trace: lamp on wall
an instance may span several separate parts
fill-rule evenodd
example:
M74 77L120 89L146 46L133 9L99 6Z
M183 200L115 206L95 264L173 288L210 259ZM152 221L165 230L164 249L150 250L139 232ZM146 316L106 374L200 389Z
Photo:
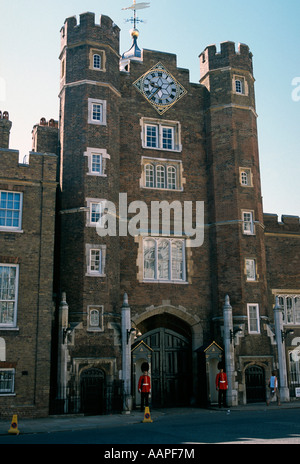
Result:
M64 344L67 337L72 331L72 328L71 330L70 325L68 325L68 327L63 328L63 344Z
M292 329L288 329L290 330L281 330L281 333L282 343L284 342L288 334L294 334L294 330Z
M235 330L230 330L230 343L232 343L236 334L239 332L242 332L242 330L239 326L238 328L233 329Z
M131 334L136 333L137 331L137 329L135 328L131 328L129 331L127 328L127 343L128 345Z

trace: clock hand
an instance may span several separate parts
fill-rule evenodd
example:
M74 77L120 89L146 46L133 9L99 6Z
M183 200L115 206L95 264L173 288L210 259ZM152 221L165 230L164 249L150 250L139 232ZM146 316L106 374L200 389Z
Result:
M156 88L156 90L148 97L151 98L162 88L160 87Z
M158 91L162 89L162 86L157 84L158 83L153 82L155 83L151 83L151 87L153 88L157 88L156 89L149 97L150 98L152 98Z

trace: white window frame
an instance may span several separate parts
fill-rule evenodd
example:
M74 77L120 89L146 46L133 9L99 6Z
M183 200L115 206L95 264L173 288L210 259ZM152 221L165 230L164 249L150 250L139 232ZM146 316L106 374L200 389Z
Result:
M15 369L13 368L0 368L0 396L2 396L11 395L15 393ZM11 377L8 381L10 385L10 388L2 388L2 385L3 383L1 379L2 375L3 372L3 374L7 373L11 373Z
M96 227L98 224L98 227L102 227L104 226L103 221L103 217L105 210L106 199L86 198L87 206L86 227ZM97 214L98 219L94 221L94 215Z
M300 325L300 294L295 294L283 293L278 295L279 299L279 303L282 307L283 311L283 325Z
M259 304L255 303L248 303L247 306L248 327L248 333L251 334L260 334L260 321L259 308ZM253 330L252 327L252 322L254 319L256 322L256 330ZM252 312L253 308L255 312L255 318L252 317Z
M244 94L244 85L243 85L244 83L242 79L240 78L236 78L235 81L235 89L236 93L240 94Z
M162 124L158 123L154 124L145 123L145 148L161 149L162 150L175 151L175 126L171 125ZM171 137L165 137L164 134L165 131L168 131L171 135ZM152 134L148 134L148 128L152 128L151 129ZM153 143L148 142L148 136Z
M94 53L93 56L93 69L99 70L102 69L102 55L99 53Z
M23 200L23 193L21 192L4 190L0 190L0 210L6 212L4 213L5 221L6 223L7 221L7 213L10 212L13 214L13 212L18 212L18 225L16 226L11 225L7 225L7 223L0 225L0 231L13 232L21 232L22 230L22 222ZM2 208L2 202L1 200L2 194L12 194L13 196L18 195L20 200L19 203L19 208L18 210L11 208Z
M93 244L86 244L86 276L93 277L104 277L105 275L105 271L106 251L106 247L105 245ZM98 252L99 254L99 269L92 269L92 258L93 252Z
M256 260L257 259L251 258L246 258L245 261L245 269L246 277L247 281L257 281L256 261Z
M106 149L100 149L96 148L88 147L86 152L84 152L84 157L85 155L88 159L88 170L87 175L97 176L100 177L107 177L106 171L107 161L108 160L110 159L110 155L108 154ZM101 166L100 171L97 171L93 170L93 156L100 156L101 162L100 160Z
M92 48L89 53L89 68L94 71L98 72L100 71L104 72L106 71L105 66L106 68L106 55L104 50L97 49ZM100 66L95 66L95 57L98 56L100 57Z
M147 149L178 152L182 152L181 137L181 126L179 121L173 121L163 120L148 118L141 118L140 123L142 131L141 133L142 147ZM147 133L149 127L153 132L152 143L148 142L148 137ZM167 138L163 135L165 130L169 130L171 134L171 138L167 137ZM168 140L172 140L170 146L164 147L164 139Z
M106 100L104 100L88 98L88 122L89 124L102 125L106 125L107 123L107 104ZM100 115L99 119L94 117L95 110L99 105L100 111Z
M182 162L177 160L173 160L153 158L142 157L141 164L142 162L142 175L140 185L143 188L158 189L176 191L183 191L182 182ZM158 174L162 167L163 169L163 182L158 181L159 177ZM172 182L170 182L170 175L172 179L171 178Z
M250 168L240 168L240 185L243 187L251 187L253 186L252 179L252 172Z
M243 96L247 96L249 93L248 85L247 80L245 77L245 76L234 74L232 80L232 92L237 95Z
M161 237L148 237L143 239L143 281L146 282L173 283L187 283L186 270L185 240L184 239ZM181 278L176 278L173 272L173 268L175 261L174 256L172 253L172 244L175 244L176 242L181 243L182 255L182 259L181 263L182 269L179 271L183 274ZM145 262L146 264L145 253L146 243L148 243L151 242L154 246L154 256L152 260L154 264L153 269L154 277L150 277L146 275L146 269ZM168 258L164 261L159 258L159 247L164 244L167 245L168 254ZM167 277L160 277L160 267L165 265L167 266ZM150 258L147 258L148 263Z
M102 305L88 305L87 308L87 330L90 332L102 332L104 331L103 322L103 318L104 306ZM93 315L92 314L93 312L97 312L98 316L98 322L99 323L95 324Z
M0 267L14 268L16 269L15 278L15 284L14 299L8 299L2 298L3 294L1 287L0 290L0 299L1 297L0 303L5 302L13 302L13 321L8 323L2 322L2 314L0 314L0 325L1 329L16 327L17 319L18 298L19 280L19 265L14 264L0 263Z
M246 235L253 235L255 234L254 221L254 212L252 211L247 210L243 211L242 212L242 218L243 234ZM249 216L249 219L245 216Z

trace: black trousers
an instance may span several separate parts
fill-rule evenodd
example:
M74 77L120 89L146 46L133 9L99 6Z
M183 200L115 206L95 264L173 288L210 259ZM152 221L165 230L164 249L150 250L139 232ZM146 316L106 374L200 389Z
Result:
M218 403L220 408L222 403L225 408L226 406L226 396L227 390L225 390L219 389L218 392Z
M149 393L143 392L141 392L141 410L145 409L144 408L144 406L148 407L149 405Z

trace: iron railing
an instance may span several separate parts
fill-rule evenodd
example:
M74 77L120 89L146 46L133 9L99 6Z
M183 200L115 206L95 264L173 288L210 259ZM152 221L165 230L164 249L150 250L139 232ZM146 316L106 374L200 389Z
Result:
M86 404L81 395L75 391L73 387L63 387L57 389L55 396L50 400L50 414L56 415L65 414L71 414L86 413ZM122 412L124 405L124 381L115 381L105 385L101 399L101 414L110 414ZM88 410L90 414L94 414L89 406ZM93 412L97 414L97 411Z

